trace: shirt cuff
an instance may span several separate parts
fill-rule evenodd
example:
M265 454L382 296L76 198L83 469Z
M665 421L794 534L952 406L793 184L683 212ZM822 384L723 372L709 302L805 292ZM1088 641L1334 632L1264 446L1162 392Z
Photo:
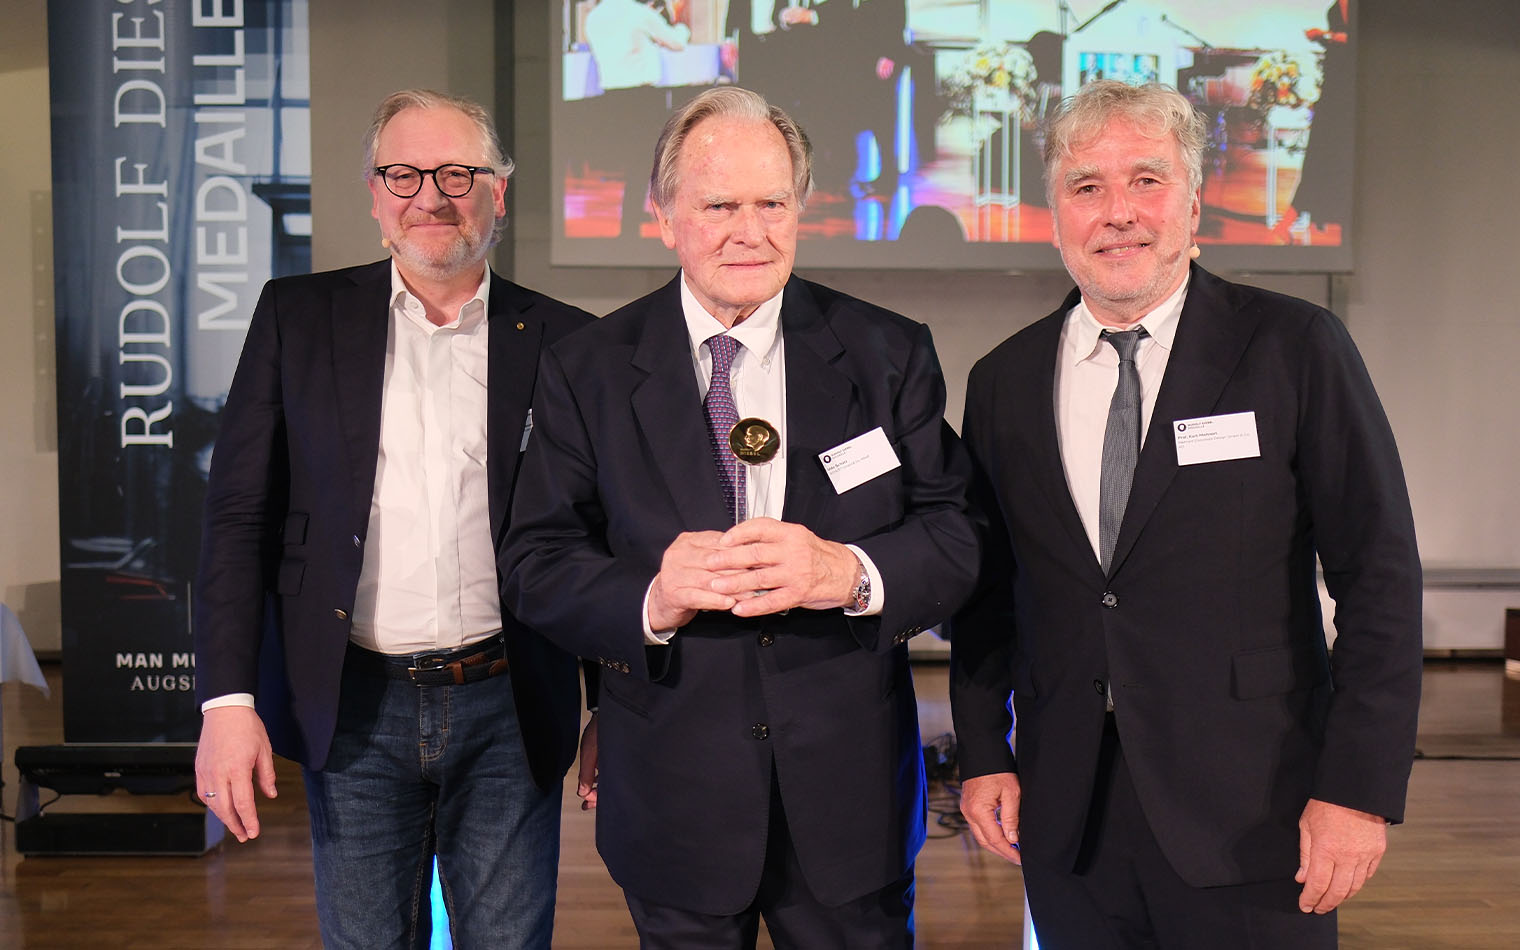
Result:
M255 696L250 693L233 693L216 697L206 701L201 706L202 714L211 709L232 706L243 706L251 708L255 706Z
M651 646L660 646L667 645L676 632L674 629L663 631L654 631L651 626L649 615L649 599L654 582L652 579L646 591L641 611L642 617L642 624L645 644Z
M846 607L844 613L848 616L874 616L882 613L885 605L885 595L882 579L876 566L869 556L858 545L846 544L847 549L854 553L866 571L870 581L870 592L866 609L860 612Z

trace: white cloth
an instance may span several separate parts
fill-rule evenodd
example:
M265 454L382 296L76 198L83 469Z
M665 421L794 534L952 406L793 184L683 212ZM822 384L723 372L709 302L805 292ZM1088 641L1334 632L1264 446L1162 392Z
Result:
M389 334L384 375L379 450L367 540L352 615L351 639L360 646L389 655L456 649L498 633L502 626L494 547L491 540L487 469L488 269L474 296L447 325L429 323L423 304L407 291L393 263Z
M683 24L673 26L651 8L633 0L602 0L587 16L584 25L585 36L597 66L601 88L605 90L657 84L661 77L660 47L682 50L690 36L690 29Z
M1141 340L1136 356L1142 396L1141 439L1142 447L1171 351L1188 283L1186 279L1180 287L1153 310L1126 327L1105 327L1096 320L1083 302L1072 308L1065 321L1058 350L1054 399L1061 458L1071 496L1095 554L1100 555L1099 518L1102 451L1109 407L1118 378L1118 356L1114 348L1099 339L1103 329L1131 329L1143 325L1149 335Z
M710 337L727 332L741 344L732 363L730 380L739 418L757 417L771 423L780 435L780 448L771 462L761 465L746 465L748 516L781 519L785 498L787 454L785 383L785 356L780 319L782 292L759 305L750 315L730 330L708 312L689 289L683 273L680 288L682 305L700 397L704 398L711 384L712 358L704 344ZM856 545L845 545L856 555L870 578L871 592L866 611L847 610L846 614L865 616L879 614L884 607L885 593L881 576L869 556ZM667 643L674 631L654 631L649 624L647 590L642 618L647 642L652 645Z
M28 639L17 617L9 607L0 602L0 682L20 682L34 687L50 697L50 688L40 668Z

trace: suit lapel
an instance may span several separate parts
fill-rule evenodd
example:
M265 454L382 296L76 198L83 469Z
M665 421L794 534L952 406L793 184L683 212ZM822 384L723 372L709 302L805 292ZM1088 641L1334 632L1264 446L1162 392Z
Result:
M711 454L711 446L692 363L691 350L680 297L679 275L648 299L647 309L632 360L633 368L645 375L632 389L631 400L634 415L653 462L662 477L687 530L710 530L731 524ZM633 459L623 459L621 464L640 464Z
M491 277L488 318L487 419L487 467L492 539L501 541L514 483L524 430L531 405L544 327L531 313L532 301L513 285L493 272Z
M1019 407L1020 403L1034 406L1035 429L1030 433L1037 471L1037 480L1050 502L1049 510L1065 533L1080 562L1098 568L1098 561L1078 512L1066 477L1061 453L1055 402L1056 368L1061 357L1060 343L1068 312L1080 301L1080 293L1074 289L1060 307L1030 330L1035 337L1029 350L1034 363L1015 375L1015 385L1024 387L1011 406L1005 407L1011 418L1028 418ZM1020 449L1015 444L1009 451L1016 454Z
M853 380L839 368L838 362L845 350L824 313L820 311L805 282L793 276L785 289L780 317L785 358L787 485L782 517L789 522L816 526L822 514L821 508L837 500L837 494L826 480L817 455L860 433L849 431L851 409L855 405Z
M336 290L331 299L332 357L337 405L336 425L346 448L355 498L362 499L366 514L373 495L379 444L384 373L389 327L389 262L380 262L355 274L355 284Z
M1177 472L1175 442L1171 429L1173 421L1211 414L1255 332L1257 318L1241 313L1228 298L1222 281L1193 264L1189 286L1168 363L1136 469L1110 572L1118 571Z

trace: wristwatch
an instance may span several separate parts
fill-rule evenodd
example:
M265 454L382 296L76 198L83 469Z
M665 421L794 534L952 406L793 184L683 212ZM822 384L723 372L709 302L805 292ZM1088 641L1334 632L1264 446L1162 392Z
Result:
M862 563L859 569L858 581L851 593L853 601L852 609L858 613L863 613L869 608L871 596L871 586L870 575Z

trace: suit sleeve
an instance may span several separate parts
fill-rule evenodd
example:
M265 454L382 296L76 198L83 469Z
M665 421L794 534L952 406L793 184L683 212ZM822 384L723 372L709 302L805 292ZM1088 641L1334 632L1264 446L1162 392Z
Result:
M281 378L276 282L267 283L255 310L222 414L212 461L205 511L194 617L197 701L233 693L257 694L258 664L265 595L269 587L269 567L278 555L280 520L284 513L289 484Z
M874 562L883 579L886 606L879 615L850 618L853 633L864 648L884 653L926 628L945 621L973 590L980 543L968 512L967 489L971 468L964 446L944 419L945 385L927 326L917 328L893 411L904 499L904 517L890 529L866 538L844 540L857 544Z
M1007 739L1013 724L1009 702L1012 689L1012 656L1015 645L1015 622L1013 608L1013 583L1016 567L998 502L989 477L987 426L997 413L985 385L986 373L974 369L968 387L963 435L973 468L971 499L982 534L982 556L976 591L951 622L950 698L962 780L996 772L1014 772L1018 769Z
M644 595L660 564L614 556L606 541L607 519L600 497L595 449L565 369L552 348L545 351L539 370L534 412L535 426L517 483L506 554L502 599L514 615L567 651L589 660L629 663L631 674L657 680L664 670L662 654L645 654L641 616Z
M1422 575L1406 484L1391 428L1363 363L1344 327L1330 314L1322 311L1309 327L1300 386L1299 465L1326 587L1335 602L1334 621L1337 633L1332 656L1333 693L1313 793L1319 799L1401 821L1414 748L1422 663Z

